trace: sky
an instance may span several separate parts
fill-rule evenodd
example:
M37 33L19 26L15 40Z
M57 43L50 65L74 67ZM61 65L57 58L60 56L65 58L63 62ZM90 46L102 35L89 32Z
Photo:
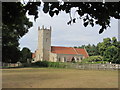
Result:
M34 21L34 17L32 16L27 15L27 16L33 23L33 27L30 28L28 33L22 37L19 41L20 42L20 46L18 46L22 49L23 47L27 47L28 48L33 52L37 49L38 43L38 26L42 27L43 24L44 26L44 27L48 28L52 27L51 46L60 46L71 47L84 45L93 44L97 45L96 44L103 41L103 38L107 38L108 37L112 38L113 37L117 37L118 39L118 20L111 18L111 27L107 28L102 34L99 34L100 26L98 25L96 25L93 27L90 26L84 27L82 19L78 19L76 22L76 23L69 25L67 23L70 19L69 14L67 14L64 12L59 12L61 13L57 16L54 16L52 17L47 14L43 13L42 9L39 8L39 18L36 19L36 21ZM72 16L78 17L78 15L74 13L74 8L72 11Z

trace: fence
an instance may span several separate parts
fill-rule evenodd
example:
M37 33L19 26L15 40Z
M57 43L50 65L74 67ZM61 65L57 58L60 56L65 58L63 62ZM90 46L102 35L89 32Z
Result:
M85 70L116 70L120 69L120 64L76 64L72 63L74 64L66 64L66 68L73 68Z
M22 64L19 62L15 63L2 63L2 67L1 65L0 68L4 68L15 67L20 67Z
M71 63L65 63L63 64L65 68L71 68L75 69L88 70L118 70L119 69L120 71L120 64L85 64ZM19 63L12 64L8 63L2 63L2 66L0 68L11 67L21 67L22 66L29 67L31 66L24 64L26 65Z

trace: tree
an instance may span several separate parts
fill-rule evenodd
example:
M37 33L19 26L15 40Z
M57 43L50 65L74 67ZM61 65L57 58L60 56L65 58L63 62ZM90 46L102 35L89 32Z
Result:
M112 45L117 46L118 44L116 37L112 37Z
M112 46L107 47L106 51L104 53L104 57L103 55L104 59L105 60L109 62L116 63L118 60L118 54L119 56L118 52L118 48L112 45Z
M87 45L81 45L84 46L84 47L87 51L89 55L90 56L94 56L99 55L98 49L97 46L93 45L95 44L91 45L89 44Z
M109 38L105 38L104 37L103 42L105 46L105 48L106 48L111 45L111 39Z
M28 48L24 47L21 52L21 57L20 62L23 63L27 63L29 59L30 61L32 58L32 54L30 50Z
M111 39L109 38L105 38L104 37L103 42L97 44L98 49L101 56L104 56L104 52L105 52L108 46L111 46Z
M118 61L117 59L116 63L120 64L120 41L117 42L118 54Z
M2 3L2 37L3 35L2 42L3 44L2 45L3 57L2 58L3 62L9 62L14 63L18 61L20 57L20 51L18 45L19 47L19 42L18 42L20 38L28 32L28 29L32 26L32 22L30 22L28 18L26 16L25 11L22 4L19 2L6 2Z
M62 3L56 0L55 1L57 2L45 2L43 1L44 4L43 9L44 13L49 13L49 14L52 18L54 15L58 15L60 12L61 11L66 11L64 12L69 13L70 17L70 22L69 20L68 24L75 23L76 23L76 20L81 19L83 20L84 24L83 24L85 27L89 25L93 26L92 27L96 24L100 25L101 27L99 33L101 33L106 29L108 28L106 27L110 27L110 20L112 17L116 19L120 19L120 2L108 2L104 3L100 2L71 2L67 1L69 2L64 2ZM27 10L29 15L33 15L36 17L34 17L35 19L38 18L38 6L42 5L41 4L41 2L29 2L23 7L26 13L27 12ZM71 14L72 8L77 8L75 12L75 14L78 14L80 18L74 17L73 18Z
M58 2L44 2L44 6L43 9L44 13L49 13L49 14L52 18L54 15L58 15L60 11L65 11L65 12L70 14L70 22L69 20L68 24L75 23L76 23L76 20L79 19L83 19L84 24L85 28L87 25L91 25L93 28L94 24L97 24L101 26L99 33L101 33L110 26L110 21L111 17L114 17L116 19L120 19L120 2L110 2L112 3L108 2L104 3L100 2L92 3L94 2L65 2L62 4ZM74 12L77 13L79 16L79 18L73 17L71 17L71 9L74 7L78 9Z
M100 55L103 56L104 61L106 61L114 63L120 63L119 56L120 58L119 52L120 54L120 48L119 50L120 44L119 40L118 42L115 36L114 38L113 36L112 40L109 38L105 38L104 37L103 42L97 44Z
M117 41L116 37L112 37L112 39L110 38L105 38L104 37L103 42L99 43L101 42L99 42L96 47L93 43L93 45L87 44L89 45L83 45L75 48L85 48L87 51L90 57L90 58L84 60L83 62L86 60L93 61L97 60L96 57L96 56L100 56L104 58L101 60L108 62L116 63L120 64L120 59L119 61L120 56L119 52L120 54L120 41Z

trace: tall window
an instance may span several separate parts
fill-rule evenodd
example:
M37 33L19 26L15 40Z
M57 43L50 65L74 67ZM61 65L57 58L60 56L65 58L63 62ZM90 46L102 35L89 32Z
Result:
M58 62L60 62L60 57L58 57Z
M64 62L66 62L66 57L64 57Z

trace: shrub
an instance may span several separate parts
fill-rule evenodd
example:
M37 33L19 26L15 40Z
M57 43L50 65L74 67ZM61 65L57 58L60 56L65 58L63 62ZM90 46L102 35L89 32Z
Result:
M34 63L33 62L32 66L45 67L50 67L61 68L65 68L66 66L66 64L61 62L55 62L43 61L38 61Z
M59 65L59 62L49 62L49 67L57 67L58 69Z
M30 67L31 65L31 63L22 63L22 66L20 67Z
M47 61L38 61L34 63L36 64L34 65L36 65L40 67L48 67L49 66L49 62Z
M103 61L103 57L101 56L90 56L90 57L83 59L82 63L101 63Z

